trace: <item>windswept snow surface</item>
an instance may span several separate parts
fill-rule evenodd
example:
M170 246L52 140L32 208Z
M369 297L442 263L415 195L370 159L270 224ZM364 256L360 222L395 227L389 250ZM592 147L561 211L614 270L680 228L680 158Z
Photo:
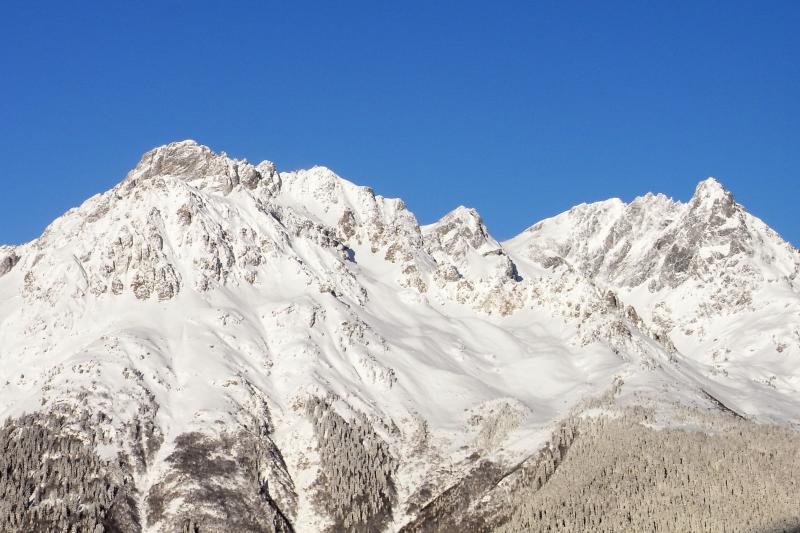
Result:
M398 496L389 528L397 529L410 518L407 504L426 482L442 488L464 474L474 453L509 466L531 455L549 436L554 423L585 400L615 390L619 404L725 406L746 418L800 425L800 253L747 211L713 178L700 183L688 204L650 193L627 204L617 199L576 207L501 243L492 238L476 210L459 207L434 224L421 227L401 200L385 198L322 167L281 173L269 161L251 165L188 140L150 150L120 184L62 215L31 243L0 249L0 419L61 408L103 415L95 429L108 438L96 447L105 458L130 449L130 421L150 419L163 443L134 477L142 510L147 507L148 492L168 471L167 461L179 436L191 432L214 435L251 426L259 416L283 457L297 502L286 507L297 531L316 530L332 523L314 502L315 483L322 468L306 406L310 398L324 398L346 421L363 414L398 462L393 480ZM143 512L142 527L155 531L161 526Z

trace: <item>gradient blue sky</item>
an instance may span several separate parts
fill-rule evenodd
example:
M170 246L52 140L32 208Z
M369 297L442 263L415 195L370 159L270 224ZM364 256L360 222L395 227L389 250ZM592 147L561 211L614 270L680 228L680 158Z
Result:
M496 238L508 238L538 220L580 203L617 196L627 200L651 190L687 200L700 178L716 175L738 200L796 245L800 244L800 2L122 2L33 2L6 2L0 9L0 242L17 243L36 237L51 220L91 195L114 186L146 149L189 137L240 158L273 160L283 170L322 164L358 183L372 185L381 195L402 197L423 223L431 222L459 204L478 208Z

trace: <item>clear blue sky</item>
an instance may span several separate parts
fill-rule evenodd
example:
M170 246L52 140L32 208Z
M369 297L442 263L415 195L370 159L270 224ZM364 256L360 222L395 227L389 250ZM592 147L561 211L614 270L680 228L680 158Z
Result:
M0 8L0 242L13 243L35 238L54 217L119 181L146 149L187 137L251 161L271 159L283 170L323 163L354 182L372 185L381 195L402 197L423 223L431 222L461 203L479 209L496 238L508 238L536 221L580 203L617 196L627 200L651 190L687 200L700 178L716 175L741 202L797 246L800 237L800 2L255 2L32 2L8 2Z

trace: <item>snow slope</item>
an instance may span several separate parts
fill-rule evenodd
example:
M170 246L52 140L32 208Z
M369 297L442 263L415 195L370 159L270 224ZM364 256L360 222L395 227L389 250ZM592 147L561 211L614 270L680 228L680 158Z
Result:
M95 433L90 445L105 459L121 453L138 458L131 472L140 525L146 531L168 530L192 503L191 495L174 488L179 473L175 459L185 436L195 433L218 439L244 431L267 443L271 459L259 464L256 477L272 508L300 531L357 525L398 529L435 493L464 477L480 459L513 466L543 445L557 421L592 398L612 394L620 404L655 406L662 411L677 403L711 409L721 404L748 419L800 425L800 253L740 206L713 178L700 183L691 201L683 205L661 195L583 205L537 224L505 243L492 238L476 210L459 207L434 224L421 227L401 200L384 198L321 167L280 173L270 161L253 165L187 140L153 149L116 187L65 213L32 243L0 249L0 417L13 419L32 412L88 413ZM354 449L385 450L393 459L391 472L368 478L389 487L386 498L357 517L340 517L320 503L335 482L324 443L335 431L322 424L344 425L360 433Z

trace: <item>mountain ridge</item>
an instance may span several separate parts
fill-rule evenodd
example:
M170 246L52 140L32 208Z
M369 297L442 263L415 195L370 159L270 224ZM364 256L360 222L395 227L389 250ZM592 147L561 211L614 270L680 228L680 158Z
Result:
M20 246L0 248L0 406L7 423L34 425L56 442L83 442L87 464L108 461L117 492L104 505L127 508L125 530L226 529L219 517L228 512L212 491L224 489L252 530L395 530L420 526L441 505L467 521L483 494L493 502L495 485L555 440L575 437L557 429L579 413L642 413L672 428L686 411L699 419L734 415L750 422L800 428L800 258L798 251L736 203L716 180L701 181L691 201L682 204L659 194L583 205L537 223L508 241L496 242L475 209L460 207L423 227L401 199L387 199L322 167L280 173L270 161L253 164L217 153L191 140L149 150L120 183L59 217L37 239ZM463 508L448 499L461 492L471 504ZM26 520L4 510L0 520ZM69 493L59 501L80 503Z

